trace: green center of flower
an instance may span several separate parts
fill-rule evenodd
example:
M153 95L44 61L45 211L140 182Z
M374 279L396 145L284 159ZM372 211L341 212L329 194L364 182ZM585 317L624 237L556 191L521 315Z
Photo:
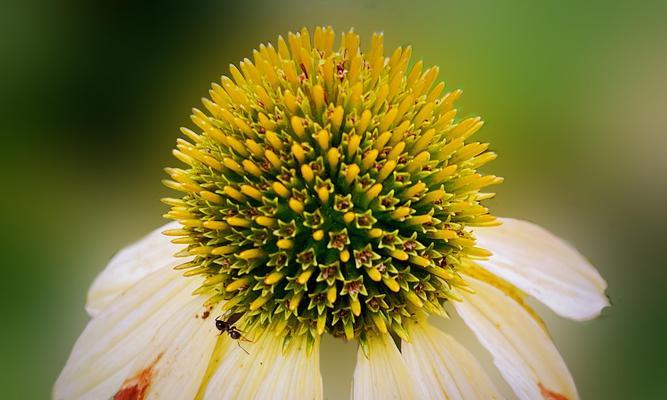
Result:
M172 207L166 217L179 221L184 228L165 232L189 247L178 255L195 257L178 268L188 269L184 275L205 277L196 294L210 294L209 305L221 302L230 315L240 316L245 326L272 329L288 338L306 335L313 340L325 332L348 339L363 338L374 332L390 332L406 338L405 323L418 310L438 314L447 300L455 297L451 289L466 285L457 270L466 259L487 256L487 251L477 248L469 227L497 224L480 201L492 196L479 190L502 179L478 173L478 168L495 157L486 144L466 141L482 124L478 117L455 121L454 101L462 94L459 90L442 95L444 83L435 84L438 67L424 70L421 60L409 68L411 48L397 48L388 59L384 55L381 35L374 35L368 52L360 51L358 36L352 32L343 34L338 51L334 50L335 34L331 28L316 28L313 40L306 30L278 39L278 47L261 45L254 53L254 62L247 59L231 69L232 80L224 75L220 84L213 84L209 99L202 100L209 114L194 109L192 119L202 132L181 129L187 140L179 139L174 154L187 167L166 169L171 178L164 184L183 193L181 199L163 199Z

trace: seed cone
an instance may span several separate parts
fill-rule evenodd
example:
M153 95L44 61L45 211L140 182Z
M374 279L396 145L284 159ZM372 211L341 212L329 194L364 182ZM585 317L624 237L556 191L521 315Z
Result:
M230 314L240 316L245 326L270 328L287 340L305 334L311 343L323 333L362 341L375 332L390 332L407 339L404 323L419 310L441 314L443 304L452 297L451 288L466 286L458 272L470 258L488 256L486 251L477 247L468 227L494 225L497 221L480 202L493 196L479 190L502 180L496 176L480 174L477 169L495 157L486 144L466 140L483 125L478 117L456 121L454 103L462 91L443 93L444 83L435 83L439 68L424 69L421 61L408 68L412 48L398 48L386 59L381 35L374 35L368 52L361 52L359 37L351 31L342 35L338 50L334 50L335 34L331 28L316 28L313 40L307 30L278 39L277 46L261 45L253 53L253 61L245 59L209 91L211 98L202 100L208 114L194 108L192 118L200 133L184 128L173 154L186 165L182 168L168 168L167 186L183 193L180 199L163 199L172 209L165 216L180 222L183 228L165 232L189 247L178 255L195 257L181 267L185 275L205 278L197 293L210 294L209 304L222 301Z

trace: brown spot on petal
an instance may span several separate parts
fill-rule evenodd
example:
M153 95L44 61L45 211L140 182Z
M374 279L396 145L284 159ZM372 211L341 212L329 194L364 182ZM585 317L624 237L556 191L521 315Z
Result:
M541 383L539 383L538 386L540 390L541 394L545 400L567 400L569 399L565 396L556 392L552 391L548 389Z
M140 371L132 377L125 380L119 391L114 395L113 400L143 400L147 392L152 380L154 368L162 356L161 353L148 367Z

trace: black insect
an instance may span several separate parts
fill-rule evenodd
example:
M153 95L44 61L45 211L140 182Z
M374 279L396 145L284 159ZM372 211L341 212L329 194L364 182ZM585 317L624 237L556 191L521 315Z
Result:
M244 338L240 330L234 326L234 323L227 320L222 316L220 316L215 319L216 327L220 332L220 335L227 333L231 339L236 340L239 347L247 354L249 354L240 344L238 341L246 341L250 342L250 340Z

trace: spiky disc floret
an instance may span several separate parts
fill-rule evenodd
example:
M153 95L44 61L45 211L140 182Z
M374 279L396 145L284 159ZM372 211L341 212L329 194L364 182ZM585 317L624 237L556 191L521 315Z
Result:
M437 314L452 295L451 288L466 285L457 271L466 259L487 254L477 247L468 227L495 224L495 219L480 202L492 195L479 192L482 187L500 182L498 177L480 174L476 169L496 157L485 144L465 141L483 125L478 117L455 122L454 101L462 94L459 90L441 95L445 84L434 84L439 68L424 69L421 60L408 68L412 48L397 48L388 59L384 57L382 35L374 35L368 52L360 52L359 37L351 31L343 34L338 51L334 50L334 31L330 28L316 28L313 42L307 30L278 39L278 46L262 45L253 53L254 61L246 59L230 69L233 80L223 75L203 103L210 115L194 108L192 120L202 131L198 133L182 128L185 139L179 139L174 155L188 167L166 169L171 178L164 184L183 193L181 199L164 199L172 208L166 216L179 221L184 228L165 232L179 237L173 241L190 245L179 255L196 257L179 268L187 269L184 275L206 277L197 292L210 294L209 304L224 301L224 307L249 325L274 329L288 338L303 335L313 338L326 332L351 339L387 330L405 338L404 322L418 309Z

